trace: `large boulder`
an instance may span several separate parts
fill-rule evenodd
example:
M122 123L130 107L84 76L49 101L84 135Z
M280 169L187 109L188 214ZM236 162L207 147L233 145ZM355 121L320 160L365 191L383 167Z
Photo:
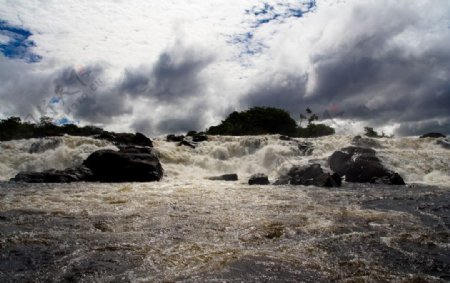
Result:
M262 173L258 173L251 176L248 182L249 185L266 185L270 184L269 179L268 181L268 176Z
M275 182L276 185L280 185L287 184L296 185L328 187L341 187L341 177L336 173L331 174L326 172L322 169L320 164L311 164L313 165L301 166L295 166L291 168L287 174Z
M444 134L440 133L430 132L432 133L427 133L419 137L422 138L445 138L446 136Z
M21 172L16 175L11 181L17 182L38 183L64 183L84 181L92 179L92 171L88 168L84 166L77 166L79 167L70 168L63 170L48 170L41 172Z
M384 167L380 160L376 155L376 151L370 148L352 147L347 147L333 153L328 160L331 170L344 177L347 182L370 183L379 183L395 185L403 185L405 184L400 175Z
M83 165L90 169L93 174L92 181L111 182L136 182L159 181L163 175L163 170L156 152L153 148L147 147L122 147L119 151L107 150L100 150L93 153L83 162Z

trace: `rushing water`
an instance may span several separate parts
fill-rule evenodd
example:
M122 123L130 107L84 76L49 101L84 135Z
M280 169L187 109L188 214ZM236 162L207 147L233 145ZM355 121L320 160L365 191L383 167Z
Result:
M255 137L215 137L193 149L158 140L154 142L166 172L162 182L113 184L87 183L59 184L30 184L0 183L0 282L59 282L63 281L106 282L374 282L384 281L405 282L446 282L450 280L450 151L438 145L431 139L404 138L380 140L382 147L376 151L386 165L400 173L409 186L386 186L343 183L343 187L331 189L299 186L250 186L245 183L251 174L259 172L267 173L272 181L294 164L320 163L326 168L326 159L333 151L351 144L351 137L336 136L311 140L314 150L312 156L304 156L295 141L282 141L276 136ZM42 170L53 167L62 168L79 164L90 153L101 148L115 148L108 143L87 138L62 137L60 141L36 153L29 153L33 143L47 143L47 140L0 142L0 175L6 181L20 170ZM204 178L225 173L238 173L239 182L210 181Z

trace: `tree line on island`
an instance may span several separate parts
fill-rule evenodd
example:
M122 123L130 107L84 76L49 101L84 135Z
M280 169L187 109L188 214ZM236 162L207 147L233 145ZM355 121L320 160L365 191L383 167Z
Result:
M253 107L247 110L231 112L219 125L209 127L205 132L188 131L187 136L211 135L228 135L235 136L254 135L277 134L293 137L308 138L312 138L331 135L335 134L335 129L327 125L320 123L315 123L320 119L318 115L314 113L307 107L305 113L301 114L299 122L295 121L286 110L271 107ZM121 143L135 143L136 135L129 133L115 133L106 131L98 127L92 126L78 126L74 124L56 125L51 118L43 116L38 123L23 121L18 117L11 117L0 120L0 141L58 136L68 135L77 136L94 136L98 138L114 141L120 140ZM364 127L365 136L374 138L393 137L380 134L371 127Z

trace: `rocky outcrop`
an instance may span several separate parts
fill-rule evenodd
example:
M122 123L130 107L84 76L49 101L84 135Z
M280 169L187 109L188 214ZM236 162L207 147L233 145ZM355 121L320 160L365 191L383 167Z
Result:
M296 185L312 186L327 187L340 187L342 182L341 181L341 177L336 173L327 173L322 169L320 164L311 164L313 165L300 166L296 166L292 167L286 175L282 177L273 184L278 185L283 185L287 184Z
M209 177L208 180L221 181L237 181L238 179L238 175L236 174L223 174L225 175Z
M106 132L106 131L98 135L94 138L107 140L113 143L114 145L119 146L144 146L153 147L153 143L152 142L149 138L144 135L140 133L133 134L129 133L120 133Z
M431 133L427 133L419 137L422 138L443 138L447 137L443 134L441 133L437 133L433 132Z
M156 152L154 149L147 147L122 147L119 151L107 150L99 150L90 155L82 164L92 171L94 181L109 182L138 182L159 181L163 175L163 170Z
M251 176L248 182L249 185L266 185L270 184L269 179L268 181L268 176L262 173L258 173Z
M37 183L60 183L86 181L101 182L138 182L159 181L163 175L163 169L160 163L157 155L154 149L149 147L121 146L119 151L107 150L100 150L93 153L84 161L82 166L60 170L49 170L42 172L22 172L16 175L11 181Z
M79 166L79 167L64 169L66 170L48 170L41 172L22 172L16 175L11 181L17 182L38 183L64 183L84 181L92 179L92 171L88 168L84 166Z
M328 160L331 170L337 173L341 176L345 176L345 180L348 182L369 183L379 183L395 185L404 185L405 183L400 175L384 167L380 160L376 155L376 151L370 148L354 147L347 147L333 153Z

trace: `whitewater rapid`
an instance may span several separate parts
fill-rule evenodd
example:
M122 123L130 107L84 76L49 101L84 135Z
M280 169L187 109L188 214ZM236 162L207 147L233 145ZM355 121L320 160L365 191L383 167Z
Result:
M268 135L266 136L245 136L241 137L221 136L210 136L209 141L196 144L195 149L172 142L168 142L162 137L154 139L154 146L158 152L165 171L164 179L173 180L189 180L193 182L200 182L206 178L217 175L232 173L237 173L240 179L246 181L250 175L257 173L266 173L272 181L295 165L304 165L312 163L320 163L324 168L328 168L327 159L335 151L352 144L353 136L341 136L337 135L311 139L303 139L281 140L279 135ZM8 180L21 171L41 171L49 169L63 169L81 164L92 152L102 149L118 149L108 141L84 137L63 136L47 138L0 142L0 180ZM377 139L381 146L375 150L386 167L399 173L407 183L416 183L446 186L450 184L450 150L446 149L430 138L420 139L415 137ZM311 155L305 155L304 151L299 148L299 144L310 143L313 149Z

